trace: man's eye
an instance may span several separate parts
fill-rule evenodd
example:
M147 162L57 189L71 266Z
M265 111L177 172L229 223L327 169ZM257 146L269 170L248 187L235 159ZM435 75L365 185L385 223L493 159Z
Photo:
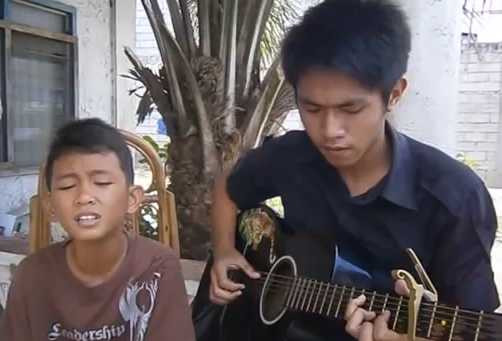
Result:
M316 113L318 113L322 110L318 107L308 107L304 109L307 111L307 112L315 114Z
M111 182L96 182L94 183L98 186L106 186L111 185Z
M58 189L59 190L63 191L68 190L74 187L76 185L68 185L64 186L59 186Z
M349 114L356 114L362 111L363 108L359 107L348 107L350 108L345 108L344 111Z

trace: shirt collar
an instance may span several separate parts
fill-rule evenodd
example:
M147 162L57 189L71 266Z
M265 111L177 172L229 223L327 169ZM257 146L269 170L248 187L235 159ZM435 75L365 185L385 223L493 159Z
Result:
M416 169L408 141L405 135L400 133L388 122L386 122L386 134L390 141L392 153L392 163L385 186L382 193L382 197L400 206L413 210L417 210L417 206L415 188L415 171Z

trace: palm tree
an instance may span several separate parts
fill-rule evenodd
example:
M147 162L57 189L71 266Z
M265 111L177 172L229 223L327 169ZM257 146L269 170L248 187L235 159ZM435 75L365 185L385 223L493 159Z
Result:
M141 83L141 87L130 92L142 96L137 111L139 124L155 109L159 111L170 133L167 162L170 179L170 190L176 194L182 258L206 259L209 249L211 192L215 181L224 169L232 166L239 156L260 144L264 136L275 133L288 112L294 108L294 94L283 78L277 53L286 26L298 18L299 8L303 3L316 1L281 0L166 0L172 23L172 33L167 27L157 0L141 0L157 42L162 63L158 71L144 66L129 47L124 50L132 65L129 77Z

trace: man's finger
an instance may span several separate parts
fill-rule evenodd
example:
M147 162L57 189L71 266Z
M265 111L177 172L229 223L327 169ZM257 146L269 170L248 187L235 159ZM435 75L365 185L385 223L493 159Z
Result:
M407 297L410 295L410 291L405 281L401 279L400 279L395 282L395 291L398 295Z
M212 287L210 295L218 301L224 302L224 304L227 304L235 299L243 293L240 291L230 292L222 289L218 287Z
M227 273L227 268L223 265L218 265L211 274L215 273L214 274L217 286L221 288L230 292L235 292L235 291L244 289L244 285L243 284L234 282L229 279Z
M347 320L348 321L353 314L359 307L363 305L366 299L365 295L363 294L354 299L349 300L345 312L345 320Z
M211 272L210 295L210 299L215 303L222 302L226 304L231 301L237 297L241 294L241 290L229 291L224 289L220 287L218 282L214 271Z
M361 325L365 322L373 320L375 317L375 312L368 312L358 307L352 314L348 320L346 326L346 331L351 335L357 339L360 332Z
M390 311L386 311L377 317L373 322L373 339L376 341L406 341L406 335L401 335L393 331L388 328L388 323L390 316Z
M219 297L217 293L214 293L213 288L212 290L211 288L209 297L211 302L212 302L219 305L226 305L230 303L233 299L228 299L228 297Z
M242 257L239 262L238 266L246 273L246 275L254 279L260 278L260 274L254 270L254 268L246 261L244 257Z
M373 323L369 322L365 322L361 325L360 329L358 337L357 336L358 341L374 341L373 338L373 330L374 328Z

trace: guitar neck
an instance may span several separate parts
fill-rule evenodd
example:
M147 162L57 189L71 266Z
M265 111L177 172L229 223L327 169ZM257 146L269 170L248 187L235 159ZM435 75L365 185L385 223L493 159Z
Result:
M349 300L363 294L367 297L363 309L381 314L386 310L390 311L389 328L399 333L406 333L408 317L408 298L381 294L335 284L297 277L289 288L286 305L291 310L337 318L344 318L345 310ZM502 315L492 313L478 312L432 303L423 302L420 308L416 328L416 336L439 341L466 340L480 341L485 340L502 340Z

